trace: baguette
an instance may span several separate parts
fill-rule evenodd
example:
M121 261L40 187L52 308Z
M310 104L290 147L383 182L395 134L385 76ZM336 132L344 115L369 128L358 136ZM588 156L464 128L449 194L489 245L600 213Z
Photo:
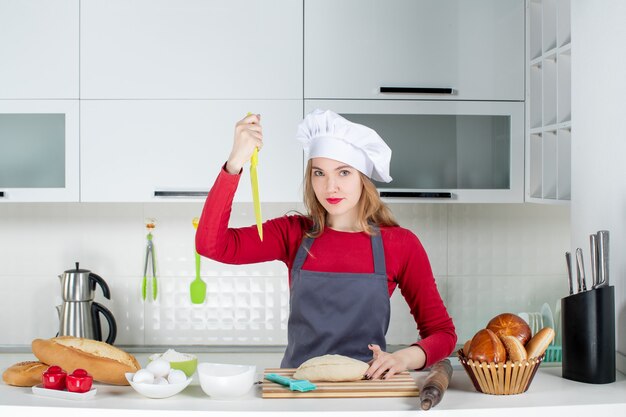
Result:
M504 346L507 353L507 357L511 362L516 362L528 359L527 352L525 348L516 336L505 336L500 338Z
M546 350L554 338L555 334L554 330L549 327L544 327L532 337L530 341L526 345L526 350L529 358L537 358L541 356Z
M93 376L94 381L115 385L130 385L125 377L125 372L135 372L141 368L134 356L120 349L106 343L89 339L80 338L69 336L63 336L49 339L35 339L32 343L32 350L35 356L42 362L60 366L69 373L78 368L84 369Z
M6 369L2 377L4 382L9 385L23 387L31 387L42 383L42 374L49 367L45 363L34 361L26 361L17 363Z

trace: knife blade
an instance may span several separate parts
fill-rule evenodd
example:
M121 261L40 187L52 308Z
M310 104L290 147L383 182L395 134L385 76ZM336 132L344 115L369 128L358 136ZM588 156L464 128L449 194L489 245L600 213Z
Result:
M577 276L578 292L586 291L585 273L584 268L583 256L581 247L576 249L577 272Z
M598 280L596 284L596 288L599 287L609 286L609 231L605 230L597 231L598 253Z
M597 235L592 233L590 236L590 268L592 276L592 289L596 287L598 280L598 256Z
M261 241L263 241L263 234L262 219L260 201L259 193L258 176L257 166L258 164L258 148L255 148L251 157L250 164L250 171L251 185L256 224L258 233ZM253 113L249 112L248 111L247 116L249 116Z
M256 222L258 233L261 241L263 241L263 231L261 211L259 192L258 177L257 167L258 163L258 149L255 149L251 158L250 169L250 175L251 181L253 202Z
M574 294L574 290L572 274L571 265L571 256L570 252L565 252L566 263L568 276L569 294L569 295L573 295Z

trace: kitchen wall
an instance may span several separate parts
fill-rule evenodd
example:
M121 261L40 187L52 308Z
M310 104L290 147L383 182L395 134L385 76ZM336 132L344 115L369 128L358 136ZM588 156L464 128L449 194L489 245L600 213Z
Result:
M111 290L111 300L105 300L98 289L97 301L110 308L118 321L118 345L285 345L288 310L287 270L283 264L275 262L244 266L224 265L202 258L202 274L209 291L204 305L191 305L188 286L194 277L194 230L190 220L201 213L202 202L193 203L115 204L63 203L0 205L0 345L26 348L34 337L53 337L59 327L55 306L61 302L58 275L79 261L81 266L103 276ZM469 338L493 316L501 312L538 311L545 301L554 307L567 290L563 255L570 244L569 207L526 204L397 204L390 205L400 223L417 234L428 252L439 289L457 327L460 344ZM158 281L160 286L157 300L141 301L140 292L146 239L144 220L147 216L157 220L153 241L156 248ZM407 344L417 339L415 325L400 294L397 290L392 299L392 322L388 335L390 344ZM243 226L255 223L251 204L235 204L231 226ZM263 205L264 218L284 215L291 210L303 210L302 206L276 203Z
M576 121L572 136L572 199L571 203L572 229L572 248L580 247L588 253L590 233L603 229L610 231L610 284L615 287L617 369L626 374L626 255L626 176L624 172L624 156L626 152L626 137L623 126L626 113L623 100L626 89L626 55L624 51L626 3L620 0L607 0L600 2L573 0L572 5L572 35L576 40L576 53L572 55L572 119Z

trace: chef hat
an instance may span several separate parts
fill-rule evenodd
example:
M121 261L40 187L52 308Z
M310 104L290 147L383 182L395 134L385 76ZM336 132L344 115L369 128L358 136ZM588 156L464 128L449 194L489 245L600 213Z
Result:
M376 181L388 182L392 180L389 173L391 150L377 133L372 129L363 125L351 122L332 111L317 109L307 115L298 126L296 139L302 143L308 159L319 157L329 158L346 163Z

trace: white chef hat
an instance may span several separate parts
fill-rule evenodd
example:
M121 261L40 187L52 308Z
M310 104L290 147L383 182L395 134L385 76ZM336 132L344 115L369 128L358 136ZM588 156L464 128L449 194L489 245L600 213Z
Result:
M323 157L343 162L353 167L373 180L389 183L392 179L389 174L391 150L377 133L371 128L350 121L332 111L316 109L307 115L298 126L296 139L302 143L306 154L307 160L316 157Z

